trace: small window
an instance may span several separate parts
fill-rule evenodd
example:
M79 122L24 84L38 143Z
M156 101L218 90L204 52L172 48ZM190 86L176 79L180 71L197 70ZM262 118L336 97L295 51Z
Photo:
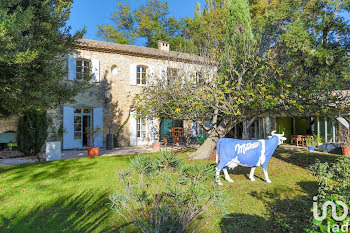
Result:
M91 109L89 108L84 108L83 112L86 113L91 113Z
M89 60L77 59L76 64L76 78L77 80L81 80L87 72L89 72L91 66L91 62Z
M80 108L76 108L74 112L74 113L78 113L78 114L82 112L82 109Z
M142 85L146 84L146 73L147 67L143 66L137 66L137 78L136 82L138 85Z
M118 71L118 67L115 65L114 64L111 68L111 71L112 75L117 75Z

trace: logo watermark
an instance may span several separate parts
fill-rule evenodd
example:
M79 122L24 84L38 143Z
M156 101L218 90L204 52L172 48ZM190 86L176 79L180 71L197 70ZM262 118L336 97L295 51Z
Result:
M342 222L342 225L334 223L332 226L329 221L328 224L328 232L331 232L331 230L334 232L339 232L337 231L341 230L344 232L348 232L349 228L349 221L343 222L347 217L348 215L349 210L347 204L346 204L342 201L338 201L338 200L334 202L332 201L328 201L324 202L321 209L322 209L322 214L323 215L319 216L318 211L318 199L315 195L313 198L314 202L313 203L313 215L314 219L321 222L326 219L327 215L327 209L329 205L331 207L331 211L332 217L335 221ZM343 210L343 214L340 216L337 215L337 205L341 206Z

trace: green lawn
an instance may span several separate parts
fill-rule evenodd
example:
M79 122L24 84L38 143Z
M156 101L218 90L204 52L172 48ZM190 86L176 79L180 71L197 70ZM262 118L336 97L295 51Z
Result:
M128 166L130 156L117 156L113 157L101 157L92 159L86 158L17 166L0 167L0 232L118 232L118 227L125 223L108 208L108 195L120 191L121 183L115 177L115 171ZM325 155L313 153L298 153L280 149L273 157L269 164L269 176L273 183L268 184L262 180L263 174L261 167L256 170L257 182L251 182L248 178L249 168L238 168L231 173L231 178L236 182L232 184L224 181L223 189L231 196L230 207L230 213L224 217L213 216L202 228L200 232L302 232L312 216L312 197L317 193L317 186L306 168L318 158L322 161L333 161L337 156Z

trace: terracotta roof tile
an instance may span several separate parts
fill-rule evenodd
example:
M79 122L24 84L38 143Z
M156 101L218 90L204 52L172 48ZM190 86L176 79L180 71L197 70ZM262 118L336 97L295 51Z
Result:
M153 48L139 46L120 44L111 42L107 42L87 39L81 39L75 48L96 51L111 53L127 54L128 55L142 57L148 57L152 58L168 60L185 62L192 63L205 63L205 58L198 56L193 54L183 53L172 51L168 52Z

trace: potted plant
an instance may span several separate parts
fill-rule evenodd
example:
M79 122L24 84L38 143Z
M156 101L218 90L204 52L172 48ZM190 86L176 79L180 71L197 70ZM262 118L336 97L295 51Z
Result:
M91 147L87 147L88 155L88 157L97 157L99 155L99 151L100 147L95 147L95 141L98 136L102 133L102 128L100 127L96 127L91 129L88 135L91 137Z
M315 150L315 148L317 145L318 147L321 142L321 137L318 135L314 135L313 138L309 137L306 140L306 144L308 148L309 153L310 152L314 152Z
M46 142L46 161L50 161L61 160L61 143L64 132L65 134L65 129L64 129L62 124L58 127L51 126L51 132L49 132L49 136L47 141Z
M314 152L315 148L315 144L316 144L313 138L309 137L306 139L306 144L308 148L309 153L310 152Z
M342 138L341 142L341 146L343 155L350 156L350 129L346 129L344 126L343 129L341 133L342 135L341 140Z

